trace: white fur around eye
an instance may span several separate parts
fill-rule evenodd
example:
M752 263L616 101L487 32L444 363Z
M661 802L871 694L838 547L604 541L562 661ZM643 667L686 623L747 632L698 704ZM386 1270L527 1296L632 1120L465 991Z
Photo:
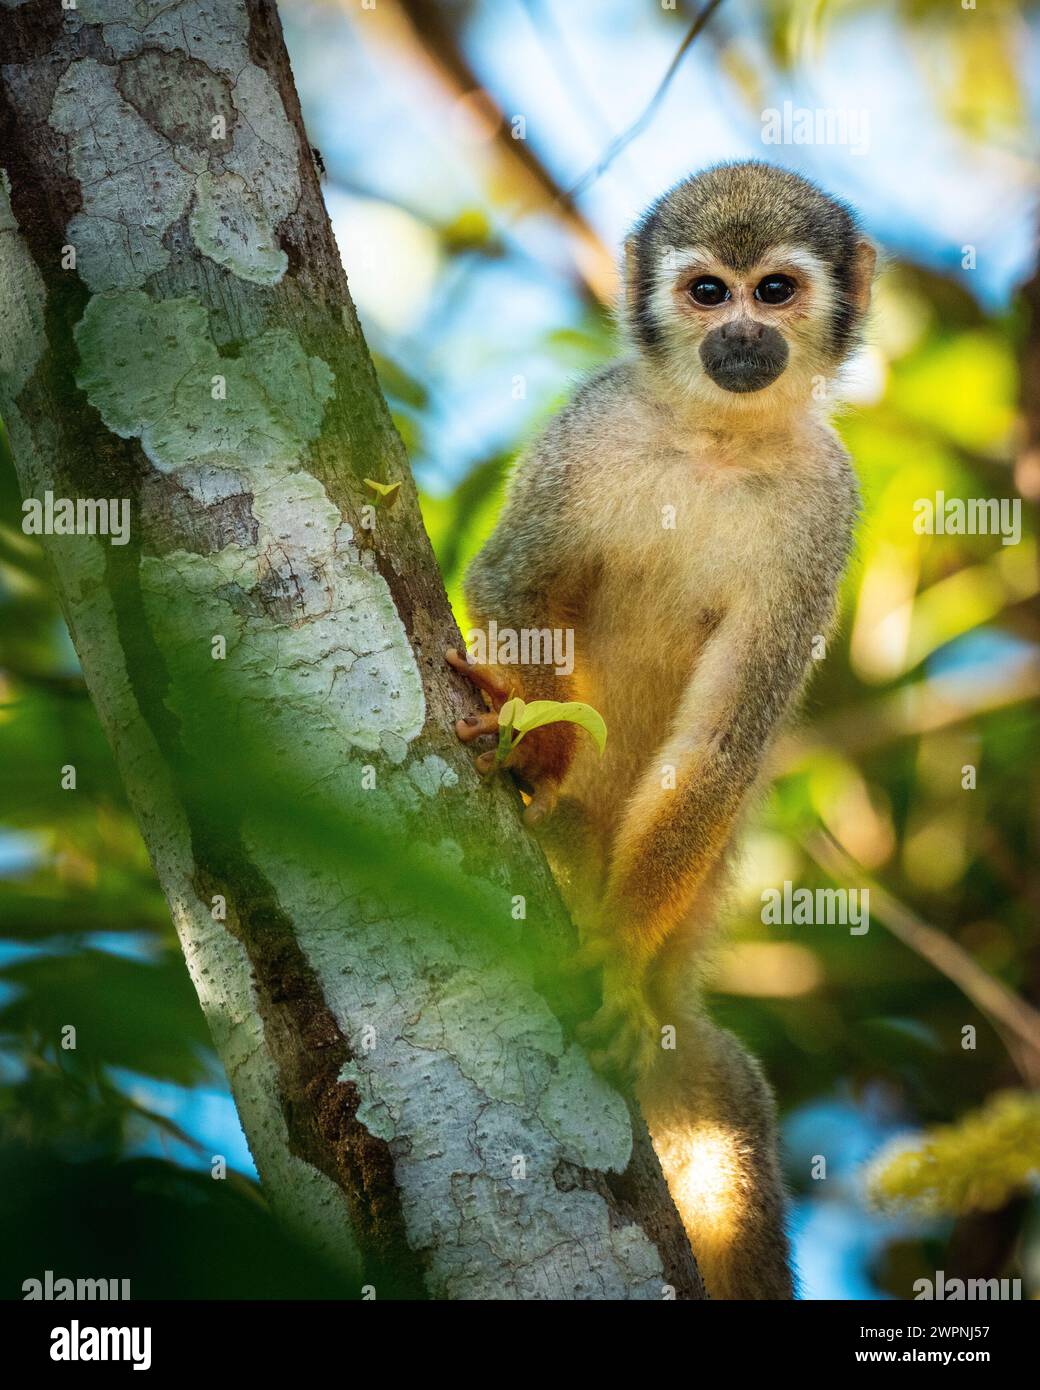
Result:
M828 264L805 248L789 246L779 246L772 249L768 255L752 273L759 281L772 273L784 273L794 271L804 295L807 291L811 298L810 320L815 323L825 321L830 315L833 305L833 282Z

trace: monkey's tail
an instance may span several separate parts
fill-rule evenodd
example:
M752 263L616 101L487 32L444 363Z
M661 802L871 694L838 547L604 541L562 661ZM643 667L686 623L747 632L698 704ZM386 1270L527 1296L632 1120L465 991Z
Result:
M723 1299L791 1299L794 1293L773 1098L759 1066L732 1034L716 1027L704 1015L692 1013L678 1023L676 1049L663 1049L651 1072L640 1083L636 1091L669 1186L710 1296Z

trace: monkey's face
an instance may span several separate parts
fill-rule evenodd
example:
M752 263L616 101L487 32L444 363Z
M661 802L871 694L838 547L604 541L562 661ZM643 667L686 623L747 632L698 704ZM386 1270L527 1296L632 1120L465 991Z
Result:
M801 396L812 389L813 377L832 368L826 349L833 299L826 266L807 250L782 245L763 254L751 266L734 267L705 247L665 251L652 294L652 311L660 330L659 348L673 380L678 380L702 400L722 404L717 392L729 397L763 397L755 405Z
M679 184L652 205L625 245L628 319L635 341L657 379L698 410L727 416L795 411L828 395L824 387L853 347L869 298L876 254L849 210L797 175L760 162L718 166Z

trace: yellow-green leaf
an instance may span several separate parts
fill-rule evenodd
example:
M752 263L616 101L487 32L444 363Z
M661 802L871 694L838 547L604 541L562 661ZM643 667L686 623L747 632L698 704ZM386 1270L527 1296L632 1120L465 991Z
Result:
M363 482L378 495L380 500L388 509L393 506L397 499L398 492L401 486L400 481L389 484L384 484L366 477Z
M518 697L512 697L504 703L500 709L498 721L500 728L514 726L518 717L522 716L526 707L524 701Z
M513 726L518 733L517 742L528 732L536 728L556 722L571 722L582 728L592 736L601 754L604 748L607 734L606 724L601 715L591 706L583 702L562 702L547 700L542 700L529 703L513 715Z

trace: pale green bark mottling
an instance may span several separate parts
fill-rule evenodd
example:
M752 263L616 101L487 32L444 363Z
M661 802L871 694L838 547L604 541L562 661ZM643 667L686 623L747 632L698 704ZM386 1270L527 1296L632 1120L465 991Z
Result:
M333 772L345 746L377 751L383 734L409 741L420 733L426 716L422 685L404 629L386 583L364 559L320 481L303 471L301 453L318 434L334 380L323 360L307 356L287 330L272 330L243 347L237 359L223 359L209 336L207 312L193 299L152 301L140 291L94 297L76 331L80 385L113 433L140 439L147 457L204 503L248 491L258 530L255 545L230 545L204 556L182 552L142 562L142 584L171 666L199 661L199 645L216 633L228 638L225 682L237 702L254 700L260 714L295 742L301 719L321 711L320 727L336 736L312 743L316 778ZM270 621L278 595L284 594L292 624ZM196 730L205 752L205 721L186 722ZM224 378L221 392L214 398L215 377Z
M76 638L83 668L107 736L119 753L124 780L163 885L201 1003L232 1086L238 1111L260 1171L265 1174L274 1205L290 1228L309 1241L349 1277L360 1278L360 1261L342 1192L325 1175L292 1154L278 1098L278 1076L263 1041L246 952L198 899L190 881L192 861L189 832L166 765L140 716L115 634L117 625L111 597L105 585L104 546L84 537L48 546L61 589L74 609ZM6 331L0 338L0 406L26 483L31 475L36 492L61 487L54 469L56 449L44 447L46 424L30 432L13 402L45 351L45 286L11 213L7 174L0 170L0 271Z
M67 225L68 244L76 249L78 272L92 291L139 286L169 263L169 252L161 241L166 230L188 207L195 175L180 165L169 142L151 128L120 96L116 88L116 70L88 58L70 65L58 85L49 121L53 128L67 134L71 169L83 190L83 209ZM131 217L125 212L129 205L135 209Z
M275 227L270 215L260 200L252 195L245 180L234 172L218 175L202 172L196 186L196 197L190 219L190 228L196 244L202 252L240 277L261 284L276 284L287 268L288 259L284 251L275 245Z
M626 1167L633 1146L630 1119L623 1102L591 1069L583 1053L565 1041L559 1024L535 989L501 964L502 926L490 920L484 937L415 918L369 917L379 908L369 900L353 918L347 935L327 905L335 896L335 876L305 875L289 857L271 858L283 901L291 905L308 958L325 984L327 999L351 1041L354 1059L341 1074L357 1084L363 1101L357 1115L371 1132L390 1141L409 1240L428 1253L427 1285L436 1298L534 1298L564 1287L572 1298L659 1298L664 1280L659 1253L643 1231L632 1222L619 1242L600 1194L559 1186L560 1164L618 1172Z
M79 354L78 382L112 431L124 438L139 437L148 459L165 473L203 466L208 458L219 459L259 486L271 464L293 462L319 433L325 406L333 390L333 373L322 359L307 355L289 331L278 327L243 345L237 358L222 357L210 335L208 310L191 298L154 301L141 291L96 296L89 303L74 336Z

